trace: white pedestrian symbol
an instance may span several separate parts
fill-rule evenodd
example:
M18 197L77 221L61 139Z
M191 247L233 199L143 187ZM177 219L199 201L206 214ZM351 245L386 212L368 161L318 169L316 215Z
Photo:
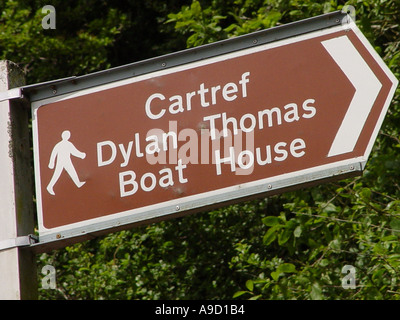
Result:
M75 184L78 188L82 187L86 182L81 182L71 161L71 156L74 156L83 159L86 157L86 153L81 152L69 141L68 141L71 135L70 131L66 130L61 133L62 140L56 144L52 151L48 167L55 170L50 182L47 187L48 192L52 195L55 195L53 188L62 173L63 169L67 172Z

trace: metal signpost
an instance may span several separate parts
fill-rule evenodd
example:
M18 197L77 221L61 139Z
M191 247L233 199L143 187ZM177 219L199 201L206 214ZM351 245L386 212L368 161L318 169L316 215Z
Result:
M37 288L36 259L35 254L27 248L36 241L31 235L34 231L34 219L30 143L29 120L29 103L24 100L8 100L20 91L12 88L24 85L24 75L20 68L10 61L0 61L0 93L6 93L0 101L0 195L1 199L0 214L0 300L7 299L34 299L37 295Z
M198 48L86 76L64 80L25 89L30 95L33 120L33 137L40 245L59 241L64 244L141 223L154 221L226 204L353 175L361 174L398 82L347 14L334 13Z

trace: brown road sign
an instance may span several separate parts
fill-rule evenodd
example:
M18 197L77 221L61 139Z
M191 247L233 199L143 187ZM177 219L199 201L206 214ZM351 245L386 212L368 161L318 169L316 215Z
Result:
M396 79L351 20L337 25L271 42L254 44L239 50L215 54L204 58L170 67L163 62L158 70L37 100L32 103L35 165L40 241L46 242L89 234L185 213L302 186L361 173L363 169L397 85Z

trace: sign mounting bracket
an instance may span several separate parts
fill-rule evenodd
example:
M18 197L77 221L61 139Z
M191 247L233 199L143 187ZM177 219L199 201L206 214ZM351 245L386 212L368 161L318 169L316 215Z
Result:
M22 247L30 246L34 244L39 242L39 238L32 234L28 234L30 235L15 237L17 238L8 239L0 241L0 251L11 249L11 248Z

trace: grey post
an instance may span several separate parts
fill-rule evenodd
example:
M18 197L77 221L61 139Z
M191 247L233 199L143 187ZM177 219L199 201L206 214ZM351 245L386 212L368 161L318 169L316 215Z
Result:
M38 291L37 286L36 260L35 255L28 247L20 246L21 238L34 233L34 217L32 172L29 125L29 103L22 99L0 101L0 243L15 243L8 248L3 248L0 252L0 299L14 300L19 299L36 299ZM9 61L0 61L0 93L24 85L24 74L17 65Z

